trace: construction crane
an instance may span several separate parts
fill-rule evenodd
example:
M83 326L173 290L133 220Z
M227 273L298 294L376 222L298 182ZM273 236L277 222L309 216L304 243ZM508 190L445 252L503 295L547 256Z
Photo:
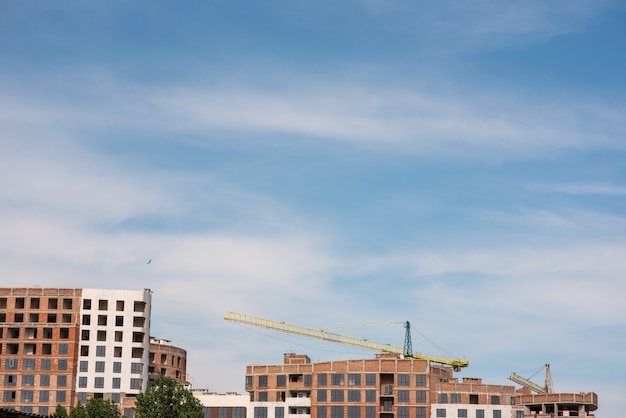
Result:
M427 360L433 362L452 366L456 372L469 365L469 361L460 359L446 359L427 356L417 353L413 353L412 348L410 329L410 324L408 321L404 322L406 331L404 347L397 346L329 332L321 329L309 328L271 320L234 312L230 311L224 317L224 319L235 322L269 329L296 335L327 341L343 344L376 351L401 355L406 358L410 358Z
M546 363L545 368L546 373L545 376L545 380L544 387L523 377L513 372L508 378L514 382L519 384L525 387L528 387L534 391L539 394L549 394L553 393L552 381L550 369L550 365Z

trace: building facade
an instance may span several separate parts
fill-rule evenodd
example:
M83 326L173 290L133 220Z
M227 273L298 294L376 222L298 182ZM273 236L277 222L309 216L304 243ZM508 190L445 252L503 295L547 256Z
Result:
M134 405L134 396L146 389L148 380L150 337L151 290L147 289L138 291L90 289L24 288L1 288L0 293L0 380L2 384L0 407L16 409L25 413L50 414L58 404L69 410L80 401L84 403L92 397L109 399L122 406Z
M169 377L186 386L189 385L186 372L187 358L187 353L184 349L174 346L170 340L153 338L155 337L150 337L150 352L149 379L153 380L160 376L164 376Z
M395 355L381 354L371 359L347 360L312 363L307 355L286 353L282 364L264 365L250 365L246 366L245 385L248 396L230 397L227 404L223 394L195 392L205 407L205 418L280 418L300 416L319 418L516 418L568 416L591 417L597 406L597 396L593 393L577 394L550 394L545 398L530 394L527 389L518 390L514 386L486 384L479 378L464 377L460 380L453 376L453 368L419 359L405 358Z

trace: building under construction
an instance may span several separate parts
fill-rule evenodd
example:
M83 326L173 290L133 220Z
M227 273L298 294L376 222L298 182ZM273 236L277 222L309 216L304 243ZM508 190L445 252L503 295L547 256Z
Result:
M593 417L598 404L596 393L553 393L549 366L546 367L546 383L542 386L515 374L508 377L521 385L521 390L514 385L486 384L479 378L464 377L460 380L454 376L454 372L470 364L466 360L437 358L412 354L410 338L410 325L406 322L407 334L404 347L398 347L245 315L229 312L224 319L288 333L376 350L380 352L375 358L319 362L312 363L307 355L291 353L284 354L283 364L250 365L246 367L245 382L246 396L228 398L228 406L221 395L202 394L198 396L205 405L205 416L212 418L280 418L295 415L317 418L420 418L442 417L455 418L538 418L562 416Z

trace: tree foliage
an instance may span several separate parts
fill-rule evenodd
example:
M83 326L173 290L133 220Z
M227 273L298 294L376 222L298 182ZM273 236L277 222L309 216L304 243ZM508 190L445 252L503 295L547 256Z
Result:
M186 388L171 378L160 376L153 382L151 382L147 390L143 393L137 395L136 402L136 418L203 418L203 407L200 401Z
M118 407L109 400L105 400L101 398L92 398L87 401L86 405L83 405L79 402L77 406L73 408L70 414L70 418L119 418L121 415Z
M57 405L55 409L54 416L57 417L68 417L67 411L65 407L61 405Z

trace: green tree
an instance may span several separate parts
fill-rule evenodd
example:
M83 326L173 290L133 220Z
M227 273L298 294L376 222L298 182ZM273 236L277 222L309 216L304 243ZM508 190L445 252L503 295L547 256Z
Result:
M65 407L61 405L57 405L55 409L54 416L57 417L68 417L67 411Z
M78 402L77 406L72 409L69 416L71 418L88 418L87 412L85 407L82 403Z
M109 400L105 400L101 398L92 398L87 401L86 405L83 405L79 402L72 410L69 417L72 418L119 418L121 415L118 407Z
M148 389L143 393L137 395L136 400L136 418L203 418L203 407L200 401L186 388L171 378L160 376L154 381L150 383Z
M85 409L86 409L87 415L88 418L117 418L121 416L120 412L117 406L113 404L111 400L105 400L101 398L92 398L87 401Z

